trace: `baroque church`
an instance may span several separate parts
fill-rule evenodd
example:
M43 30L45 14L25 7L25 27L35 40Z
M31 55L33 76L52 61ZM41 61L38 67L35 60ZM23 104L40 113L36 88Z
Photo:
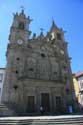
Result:
M2 98L2 102L6 105L15 113L19 115L33 113L40 113L40 107L42 106L44 114L45 113L58 113L67 112L69 104L70 105L72 105L73 101L73 93L72 78L72 74L70 64L70 58L68 54L67 46L68 44L65 40L64 35L64 31L56 26L56 25L53 20L52 23L50 30L45 37L42 30L39 36L38 36L34 33L31 39L31 36L30 38L31 32L29 29L29 25L32 21L29 16L27 18L25 14L23 9L18 15L18 13L14 14L13 22L11 28L10 27L9 43L8 43L6 56L7 60L6 73L3 88Z

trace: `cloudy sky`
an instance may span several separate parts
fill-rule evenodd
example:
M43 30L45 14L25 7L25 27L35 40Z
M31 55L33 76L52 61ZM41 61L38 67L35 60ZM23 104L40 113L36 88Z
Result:
M4 0L0 1L0 67L5 67L6 65L6 58L5 53L6 55L6 50L8 42L8 36L10 31L10 27L12 23L13 19L13 13L19 12L21 11L20 7L23 6L24 6L25 12L26 15L31 17L33 20L33 21L30 26L30 31L31 29L32 33L36 32L38 36L39 35L41 27L45 29L44 32L45 35L47 31L49 31L52 22L52 18L54 18L56 24L59 28L63 28L64 31L68 31L65 34L65 38L68 43L68 49L70 57L72 57L71 64L72 71L73 73L81 70L82 72L83 70L83 51L82 53L83 47L83 2L82 2L83 0L6 0L2 1Z

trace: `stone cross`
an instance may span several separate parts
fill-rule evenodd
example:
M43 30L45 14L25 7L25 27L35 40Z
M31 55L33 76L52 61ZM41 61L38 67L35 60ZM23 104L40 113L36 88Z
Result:
M41 28L40 29L42 33L45 29Z
M24 10L24 6L20 6L21 9Z

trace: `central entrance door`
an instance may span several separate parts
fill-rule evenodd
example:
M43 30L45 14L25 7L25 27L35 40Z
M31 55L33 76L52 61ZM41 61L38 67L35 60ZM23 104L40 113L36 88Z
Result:
M41 93L41 104L43 108L43 111L46 112L50 112L50 102L49 93Z
M30 112L30 113L35 111L35 100L34 96L28 96L28 106L27 104L28 108L27 106L27 111Z
M56 110L57 112L61 112L62 106L61 97L60 96L56 96Z

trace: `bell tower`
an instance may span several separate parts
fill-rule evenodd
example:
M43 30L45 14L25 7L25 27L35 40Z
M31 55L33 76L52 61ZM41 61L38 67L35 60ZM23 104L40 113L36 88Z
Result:
M22 8L21 13L17 14L19 13L14 14L14 17L12 25L10 29L10 33L9 38L10 43L15 43L22 44L22 42L27 43L31 32L29 30L29 25L32 20L31 20L29 16L27 18L25 14L24 15L24 10Z
M18 102L18 97L21 100L18 95L20 94L20 86L18 82L18 77L21 76L22 73L24 73L24 68L25 56L24 52L26 51L28 42L29 42L29 37L31 32L29 30L29 25L32 20L31 20L29 16L27 18L24 12L23 8L19 14L18 13L14 14L13 22L11 28L10 27L9 43L7 49L6 58L7 60L6 73L4 81L5 84L3 86L2 101L3 103L8 105L9 109L10 109L11 105L14 109L16 104L17 105L19 101Z

